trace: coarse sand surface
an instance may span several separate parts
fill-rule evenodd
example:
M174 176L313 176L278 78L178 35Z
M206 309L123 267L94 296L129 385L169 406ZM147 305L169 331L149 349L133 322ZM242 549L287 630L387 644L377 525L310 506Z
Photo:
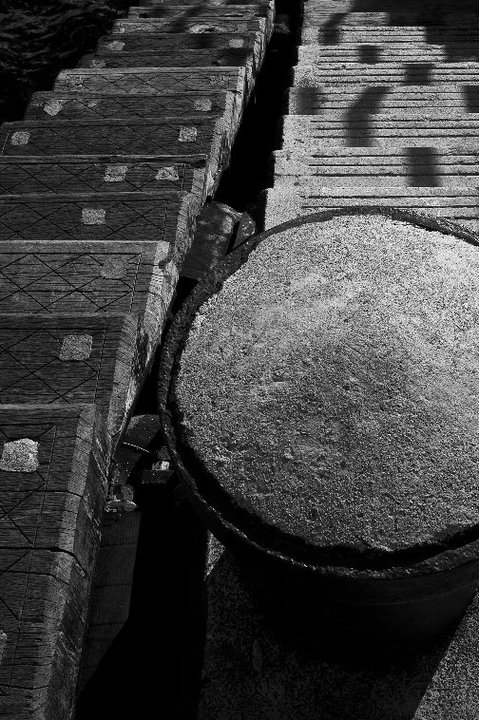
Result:
M269 526L321 548L390 553L448 541L451 536L475 527L479 520L479 344L479 249L460 239L378 214L340 216L321 223L306 223L268 236L215 296L202 305L191 328L181 359L174 392L188 443L238 506Z

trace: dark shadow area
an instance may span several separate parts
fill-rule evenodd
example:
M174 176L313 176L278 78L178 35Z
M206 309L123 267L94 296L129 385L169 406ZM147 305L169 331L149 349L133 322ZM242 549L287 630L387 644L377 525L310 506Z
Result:
M295 88L296 108L296 114L303 115L321 115L328 100L328 94L316 87L300 87Z
M38 90L50 90L60 70L75 67L82 55L94 51L98 39L109 31L116 19L126 13L130 3L126 0L48 0L41 3L24 0L13 0L0 6L0 122L22 119L32 93Z
M166 711L170 720L194 720L198 701L206 619L205 573L206 563L206 530L174 487L143 486L136 489L135 497L141 517L129 617L79 696L74 720L90 720L94 718L113 718L117 720L153 717Z
M388 13L388 26L425 26L425 42L443 45L448 62L458 62L462 60L479 60L479 47L476 34L479 30L479 6L476 0L458 0L454 3L449 0L424 0L419 3L414 0L355 0L350 12L381 12Z
M276 5L276 16L282 18L282 22L274 32L268 47L262 68L257 77L254 93L246 110L232 150L229 168L225 171L214 199L232 206L236 210L249 212L259 224L262 220L262 212L258 205L258 198L261 191L270 184L271 178L270 158L273 150L280 146L277 137L278 122L284 111L284 94L289 85L291 68L295 64L297 55L296 46L297 35L300 19L300 3L292 3L287 0L277 0Z
M366 64L376 64L381 61L381 54L382 50L378 47L373 45L361 45L358 49L358 62Z
M414 187L426 187L441 186L440 175L438 165L438 153L436 149L432 147L409 147L405 148L407 160L407 167L409 179L409 184Z
M404 84L409 85L430 85L432 82L432 71L434 67L434 63L427 63L413 62L411 63L406 63L404 73Z
M389 90L388 86L371 86L363 91L360 96L350 107L345 114L345 122L347 134L348 145L353 146L371 146L373 143L373 132L371 124L371 117L380 112L381 107L381 103Z
M332 15L330 19L323 24L318 34L318 40L320 44L337 44L340 42L341 30L341 25L344 19L349 13L337 13Z
M225 553L217 563L208 579L208 599L209 611L202 695L198 720L217 719L239 720L245 717L245 709L251 718L300 718L304 720L317 720L319 711L322 720L411 720L446 649L448 638L442 637L427 651L419 650L376 663L358 665L347 656L329 657L320 644L306 652L288 637L288 617L285 597L280 593L276 600L281 621L273 618L269 610L255 594L247 572L229 553Z
M479 85L476 86L472 85L465 85L463 88L465 99L465 103L467 112L472 113L479 113Z

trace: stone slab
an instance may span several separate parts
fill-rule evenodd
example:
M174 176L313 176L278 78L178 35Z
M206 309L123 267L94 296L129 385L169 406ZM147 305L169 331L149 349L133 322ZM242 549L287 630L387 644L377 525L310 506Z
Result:
M167 4L144 6L130 6L127 18L151 19L171 22L173 27L180 28L186 23L213 23L231 20L237 22L265 21L265 30L269 38L271 34L274 20L274 1L267 3L255 3L238 5L228 4L221 6L209 6L202 3L200 6L184 6L180 4Z
M235 33L241 35L247 32L260 32L267 38L267 19L262 17L250 19L198 16L179 20L174 17L163 19L152 19L130 18L115 21L112 29L112 33L136 33L145 34L163 32L177 33L181 32L200 33Z
M213 32L203 33L160 33L136 34L114 33L100 38L96 49L97 53L110 53L145 52L180 52L184 50L199 49L217 49L240 48L253 50L259 48L262 57L265 43L264 35L260 32L232 33L217 33Z
M354 12L345 14L328 11L323 12L312 10L307 12L307 3L303 21L305 27L319 27L332 20L337 25L364 25L368 24L375 25L415 25L453 27L467 27L478 19L477 9L472 10L469 14L458 12L442 12L439 5L434 14L417 6L413 8L399 7L390 12Z
M218 7L231 5L228 0L207 0L201 4L204 7ZM143 8L148 7L155 7L164 5L164 0L139 0L141 1L137 4ZM197 6L199 0L182 0L181 6ZM259 6L268 6L271 4L271 0L255 0L254 5ZM234 5L236 6L251 5L251 0L235 0Z
M209 92L186 92L180 95L152 95L104 94L100 92L39 92L34 94L25 114L26 120L48 120L55 117L61 120L96 120L125 119L129 120L150 118L173 117L186 120L189 116L206 117L224 116L237 120L240 112L237 94L227 91L217 92L213 89Z
M419 85L429 87L446 83L453 85L472 84L477 84L479 68L479 63L475 62L453 63L438 65L427 63L409 63L405 62L369 64L354 64L338 62L308 65L302 64L294 67L292 84L298 87L314 87L337 82L342 85L352 84L373 86L378 84L385 85Z
M367 42L372 43L392 41L406 44L415 41L442 43L453 44L463 41L477 41L479 37L479 31L474 25L459 28L451 26L446 28L439 26L428 28L423 25L400 25L394 24L380 26L370 25L363 25L357 22L357 17L356 22L349 25L343 25L339 23L334 23L328 28L313 26L304 26L301 30L301 41L303 45L315 44L328 45L346 42Z
M88 68L153 67L237 67L241 66L246 68L247 72L248 83L252 81L252 76L257 64L252 50L237 48L227 49L201 49L183 50L179 52L169 51L145 52L113 53L113 52L84 55L76 66Z
M298 65L319 65L354 62L355 64L366 63L374 66L380 63L415 62L442 63L450 63L450 50L444 45L430 45L425 42L397 43L380 43L368 42L366 37L363 43L342 43L338 45L306 45L298 47ZM469 53L471 61L475 61L479 55L479 42L472 43L460 43L461 54Z
M173 257L169 259L170 247L163 243L130 241L117 244L109 242L83 243L74 245L70 242L41 243L18 241L0 243L0 313L12 313L65 315L96 314L134 314L140 317L146 365L162 331L178 278L178 267L187 248L177 248Z
M204 200L208 191L207 183L206 156L202 155L180 156L175 155L151 156L112 155L84 156L80 155L69 157L60 156L4 157L0 158L0 192L8 194L22 194L53 192L58 193L89 193L115 190L115 192L162 191L169 191L191 193Z
M129 315L93 315L68 316L4 314L0 316L0 394L3 404L14 405L37 404L94 404L106 422L108 432L113 446L117 444L142 379L143 365L141 357L141 339L137 317Z
M244 97L245 89L245 68L190 68L148 69L126 68L120 70L112 69L86 69L61 70L54 85L54 91L73 91L78 93L97 92L112 94L116 95L120 93L136 95L143 94L150 95L181 94L193 92L204 92L232 91Z
M0 407L2 456L0 502L1 506L0 533L1 556L0 593L2 600L2 630L6 635L0 667L0 714L10 718L71 718L86 613L88 592L99 539L99 520L106 490L105 472L109 457L108 443L93 406L8 406L4 405ZM5 460L9 444L29 440L35 446L34 463L14 471Z
M479 129L479 115L465 115L465 120L457 116L451 118L444 117L438 112L436 116L416 117L407 118L390 114L365 114L356 118L330 119L307 115L284 116L282 149L291 150L301 153L320 148L326 144L353 146L439 147L443 145L453 148L477 148L477 137Z
M189 238L193 231L198 202L194 196L180 193L124 193L118 194L105 192L73 195L64 194L22 195L0 196L0 242L15 242L26 241L39 244L55 242L67 242L71 243L105 241L115 243L136 241L158 243L162 244L169 255L176 253L176 248L189 245ZM79 246L71 245L72 251Z
M472 187L390 187L380 186L348 187L332 187L295 189L294 193L290 187L269 189L267 193L265 220L265 228L268 229L288 220L323 210L359 206L369 207L374 206L403 208L435 217L439 217L457 221L473 231L479 231L479 191Z
M283 185L303 188L309 185L328 187L373 185L410 186L466 186L477 187L479 183L479 149L468 154L461 154L460 149L436 148L419 148L329 147L318 153L301 155L285 151L275 151L274 184L276 188Z
M330 112L339 111L343 114L356 108L356 113L361 112L373 114L380 112L398 112L411 113L416 112L434 114L439 111L443 111L446 106L453 113L459 113L465 116L468 109L462 86L446 84L432 88L421 86L379 86L375 88L367 85L355 86L351 83L346 85L342 84L327 84L313 88L291 88L288 93L287 108L290 115L323 115Z
M383 10L385 6L390 6L394 3L386 3L382 0L344 0L308 0L306 8L308 12L327 11L343 13L355 13L359 11L377 12ZM423 0L419 3L415 0L403 0L400 7L404 11L413 11L419 7L424 12L428 12L435 15L439 9L443 11L450 10L456 11L459 6L463 13L467 10L475 10L477 7L475 0L461 0L460 4L452 0L442 0L438 3L437 0Z
M168 117L154 119L110 120L62 120L55 118L43 121L28 121L5 123L0 130L0 154L4 156L75 155L153 155L186 155L201 154L209 156L208 171L215 177L227 159L226 155L233 141L232 118L206 118L195 116L186 120Z

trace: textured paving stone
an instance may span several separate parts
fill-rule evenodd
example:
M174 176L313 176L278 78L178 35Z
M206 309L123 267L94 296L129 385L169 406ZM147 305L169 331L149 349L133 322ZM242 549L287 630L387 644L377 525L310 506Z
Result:
M286 151L276 151L275 156L275 188L284 185L291 185L296 188L314 184L316 188L323 187L376 185L409 186L466 186L476 187L479 183L479 149L463 155L459 149L443 147L426 146L415 148L404 148L390 147L378 148L326 147L321 152L302 155Z
M206 171L206 155L180 156L144 156L116 155L82 156L59 156L47 157L43 156L21 157L0 157L0 193L21 194L53 192L64 193L87 193L107 191L124 192L135 192L168 191L192 193L203 201L207 192Z
M135 241L163 243L170 253L178 248L188 246L197 209L197 202L193 196L179 193L126 193L118 195L104 192L81 195L64 195L60 194L0 196L0 242L26 241L39 243L64 242L76 243L81 242L108 241L114 243Z
M14 405L36 404L94 404L106 422L108 433L115 445L126 423L127 415L142 379L141 342L137 317L128 315L90 316L84 315L75 317L9 314L0 316L0 392L3 404Z
M61 120L93 120L162 118L166 116L184 119L190 116L204 117L225 116L236 118L239 112L236 93L231 92L192 92L181 95L167 95L103 94L99 92L86 92L81 94L73 92L39 92L34 94L25 114L26 120L47 120L55 117Z
M245 70L241 68L210 68L166 69L162 70L150 69L142 70L134 68L125 68L120 70L112 69L79 69L61 71L55 83L54 89L58 91L72 91L84 93L90 91L115 94L119 93L156 95L171 94L181 94L193 92L217 92L221 90L235 92L243 96L245 89Z
M181 265L181 255L187 250L177 247L172 258L170 245L163 243L133 241L116 244L109 242L84 242L74 245L70 242L41 243L18 240L0 243L0 313L51 314L134 314L139 316L145 336L145 351L150 352L161 332L178 277L177 265Z
M434 45L418 42L407 43L403 42L379 43L369 42L365 37L363 42L342 43L338 45L306 45L298 47L298 65L323 65L339 63L349 63L374 65L392 62L425 62L435 64L441 62L450 63L449 52L445 46L440 44ZM461 44L461 49L465 52L470 52L470 61L475 61L479 52L479 42L465 44Z
M235 33L241 35L247 32L260 32L265 35L267 31L267 19L262 17L253 19L210 17L197 16L178 20L173 17L162 19L142 19L138 17L116 21L112 29L113 33L138 33L143 34L163 32L178 33L182 32L199 33Z
M0 503L2 514L0 521L0 544L2 548L0 566L0 595L2 599L2 631L6 634L0 671L0 713L5 717L68 717L72 706L86 614L89 585L99 538L98 519L105 492L105 474L110 453L104 432L92 405L1 407L0 440L2 448ZM34 447L35 463L23 471L9 469L4 461L9 443L28 438Z
M61 120L54 118L47 121L31 121L5 123L0 130L0 145L2 155L40 155L45 154L66 155L128 154L135 155L158 153L166 155L205 154L210 157L211 171L214 172L216 163L220 162L221 146L232 141L228 136L231 124L229 119L217 118L204 118L195 116L187 119L165 118L154 120L100 120L96 121L82 120L74 122Z
M353 66L347 63L334 62L318 65L299 65L294 70L293 86L313 87L327 83L331 84L335 82L344 85L351 83L372 86L379 84L384 85L418 85L428 87L445 83L456 85L477 83L479 63L472 62L440 64L408 62L368 64L358 64Z
M123 53L100 53L87 55L82 58L77 67L109 68L122 67L206 67L211 66L224 67L231 66L236 67L241 66L247 68L249 81L251 82L254 65L254 57L252 51L245 49L228 48L230 49L199 49L185 50L175 53L171 51L161 52L129 52L127 56Z
M343 119L339 118L330 120L321 117L309 116L286 116L284 120L282 149L293 150L303 153L308 149L313 150L329 144L351 146L392 146L401 147L453 145L457 142L457 147L477 148L477 138L479 127L479 115L472 116L444 118L439 115L422 117L418 115L408 118L406 112L404 116L389 114L374 114Z
M252 50L258 48L262 53L266 40L261 32L247 32L242 34L234 33L217 33L213 32L199 33L160 33L134 34L114 33L100 39L97 46L96 52L100 53L157 52L179 52L192 49L207 49L212 50L217 49L240 48Z
M364 42L373 43L392 41L407 44L414 40L426 42L431 39L430 33L424 25L403 25L393 24L377 26L373 25L362 25L356 22L349 25L343 25L339 23L332 23L330 27L322 25L301 27L301 41L302 45L317 44L322 46L335 45L347 42ZM479 31L474 23L467 27L453 28L434 27L433 39L435 43L456 44L460 42L478 41L479 37Z
M444 112L446 107L453 114L458 113L466 117L468 110L468 102L462 85L443 84L433 87L420 86L380 85L375 86L333 83L311 88L291 88L288 93L287 108L290 115L324 115L333 111L341 111L344 117L350 116L357 117L361 114L376 114L380 112L403 112L407 114L416 112L435 114L439 111ZM473 106L479 109L479 101Z
M479 191L473 187L384 187L380 184L375 187L347 187L300 188L292 192L290 187L267 190L267 201L265 227L269 228L293 218L327 209L357 206L380 206L404 208L432 215L456 220L472 230L479 231Z
M142 18L166 20L172 22L174 26L180 26L186 22L212 22L228 20L247 22L256 20L265 21L265 29L268 37L271 33L274 19L274 2L267 3L235 5L231 4L220 6L210 6L202 4L198 6L167 5L131 6L128 13L128 18Z
M344 14L311 10L304 13L303 27L319 27L333 18L338 25L364 25L368 24L375 25L388 25L393 23L397 25L411 25L467 27L473 22L477 22L478 15L476 10L472 11L469 16L460 12L442 12L430 13L416 6L416 8L398 8L391 12L355 12Z

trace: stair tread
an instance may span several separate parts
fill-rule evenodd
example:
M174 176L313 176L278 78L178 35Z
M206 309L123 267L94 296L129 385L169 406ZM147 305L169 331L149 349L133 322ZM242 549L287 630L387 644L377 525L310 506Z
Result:
M164 156L98 155L96 156L64 156L0 157L0 193L19 194L56 192L65 193L84 193L111 190L118 192L158 191L192 192L199 196L203 202L208 191L206 177L206 155L186 156Z

